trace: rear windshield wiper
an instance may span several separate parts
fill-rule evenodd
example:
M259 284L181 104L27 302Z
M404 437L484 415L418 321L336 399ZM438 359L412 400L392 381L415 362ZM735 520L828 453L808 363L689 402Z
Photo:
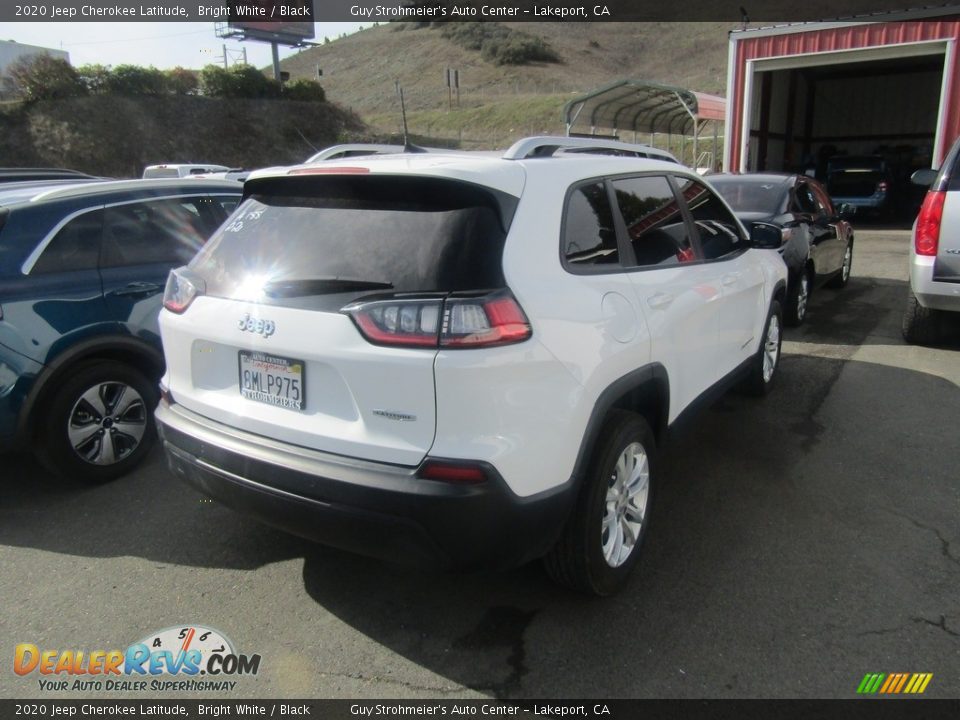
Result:
M392 289L393 285L389 282L371 281L349 278L328 277L330 278L320 278L270 282L264 287L263 292L267 297L282 298L316 295L365 290L381 290Z

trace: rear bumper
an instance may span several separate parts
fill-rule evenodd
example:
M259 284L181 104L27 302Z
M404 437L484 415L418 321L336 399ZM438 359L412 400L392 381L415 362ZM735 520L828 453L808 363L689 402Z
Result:
M923 307L950 312L960 312L960 282L951 282L934 280L936 257L919 256L911 251L910 264L910 282L911 290Z
M416 468L352 459L290 445L230 428L162 400L155 415L172 474L223 504L266 523L320 543L396 562L452 569L502 568L515 566L543 555L558 538L574 499L573 482L528 498L515 496L492 467L487 466L488 481L472 485L458 485L416 478Z
M18 449L26 449L21 447L25 438L25 422L24 409L27 398L36 381L37 377L44 368L41 364L0 345L0 452Z

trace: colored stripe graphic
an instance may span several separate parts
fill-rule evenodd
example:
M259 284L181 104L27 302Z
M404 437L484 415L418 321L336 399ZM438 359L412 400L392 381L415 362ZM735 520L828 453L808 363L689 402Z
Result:
M900 693L904 685L908 681L909 674L905 673L900 675L900 678L895 688L891 689L891 692L896 693Z
M923 694L933 677L932 673L894 673L890 674L878 673L867 673L863 678L857 688L857 694Z
M884 679L886 675L879 673L867 673L864 677L857 691L860 694L874 694L879 688L881 683Z

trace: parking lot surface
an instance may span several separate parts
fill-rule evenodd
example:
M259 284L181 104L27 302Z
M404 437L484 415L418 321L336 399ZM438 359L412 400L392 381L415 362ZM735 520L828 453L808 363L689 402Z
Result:
M118 650L165 627L199 624L219 629L244 653L262 655L259 674L240 678L228 697L431 698L853 697L865 673L933 672L926 697L960 697L960 343L956 333L939 349L905 346L898 331L906 293L907 231L858 229L852 280L844 291L822 290L813 297L806 326L786 333L780 383L764 401L730 393L705 413L665 450L662 479L642 560L625 591L611 599L591 600L554 587L537 564L504 573L461 576L414 571L324 548L263 527L211 502L169 477L159 451L134 475L104 486L83 487L52 478L29 456L5 456L0 487L0 647L7 657L0 671L0 697L126 697L126 692L42 692L35 673L21 678L11 671L13 648L28 641L43 649ZM143 697L194 695L146 692Z

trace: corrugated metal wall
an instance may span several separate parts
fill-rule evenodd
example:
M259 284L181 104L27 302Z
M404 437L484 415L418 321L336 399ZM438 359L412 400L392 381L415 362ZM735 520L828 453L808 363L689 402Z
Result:
M780 33L750 37L748 32L735 35L733 62L728 98L732 111L731 121L726 128L729 160L725 167L729 169L739 168L741 160L740 140L744 122L749 121L751 108L745 108L746 63L750 60L786 57L847 50L874 48L935 40L960 40L960 16L950 16L933 20L886 22L847 25L800 32L785 31ZM960 133L960 51L954 53L951 65L948 69L946 115L941 134L940 157L935 158L937 165L952 142Z

